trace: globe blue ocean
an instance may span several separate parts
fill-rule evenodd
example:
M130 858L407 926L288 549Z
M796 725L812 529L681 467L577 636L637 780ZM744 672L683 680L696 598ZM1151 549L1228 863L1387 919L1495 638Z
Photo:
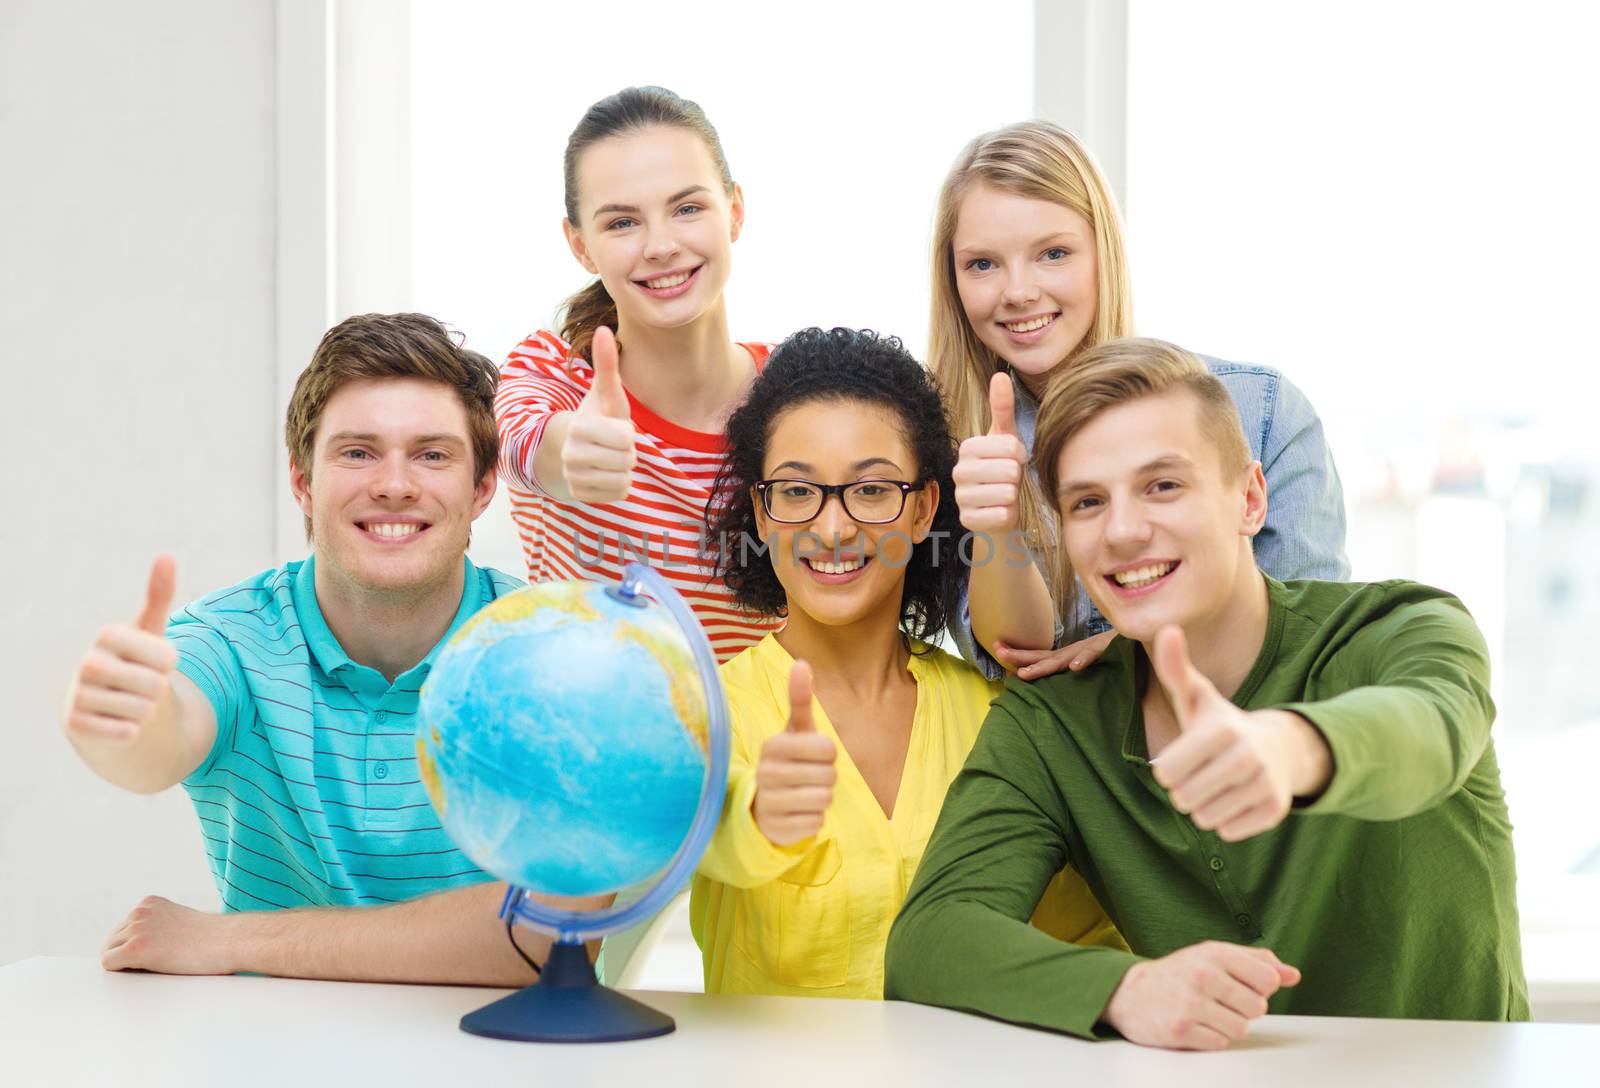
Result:
M662 871L686 838L707 776L708 711L691 647L667 610L641 596L642 607L616 600L595 582L555 582L530 586L492 602L460 628L438 655L420 699L417 749L421 775L446 830L466 854L498 879L551 896L594 895L630 887Z

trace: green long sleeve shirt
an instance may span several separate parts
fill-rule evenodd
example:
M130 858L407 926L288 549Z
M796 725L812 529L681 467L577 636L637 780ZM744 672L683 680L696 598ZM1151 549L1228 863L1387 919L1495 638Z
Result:
M1416 583L1277 582L1269 578L1269 619L1261 653L1232 701L1244 709L1283 708L1302 714L1323 733L1336 768L1326 791L1274 829L1239 843L1226 843L1176 811L1150 772L1140 697L1150 669L1139 645L1118 638L1094 667L1032 683L1011 681L992 707L975 747L949 794L887 948L885 996L956 1008L1086 1037L1105 1031L1098 1018L1129 966L1208 939L1267 947L1304 976L1270 1000L1273 1013L1495 1020L1528 1018L1517 917L1511 828L1492 743L1487 650L1475 624L1456 598ZM1027 925L1040 891L1065 864L1079 871L1135 952L1083 947L1054 940Z

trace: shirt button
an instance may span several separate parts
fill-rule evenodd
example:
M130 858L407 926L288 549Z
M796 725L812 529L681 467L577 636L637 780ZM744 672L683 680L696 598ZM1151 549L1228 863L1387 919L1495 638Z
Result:
M387 721L387 715L386 711L380 710L374 714L374 719L377 723L381 724Z
M1242 927L1249 927L1252 920L1250 915L1246 913L1241 913L1236 916L1237 923Z
M1209 867L1214 871L1220 871L1224 869L1225 865L1222 857L1214 856L1209 859Z
M387 777L388 773L387 763L379 762L374 769L374 776L379 779L383 779ZM1246 917L1241 915L1241 918Z

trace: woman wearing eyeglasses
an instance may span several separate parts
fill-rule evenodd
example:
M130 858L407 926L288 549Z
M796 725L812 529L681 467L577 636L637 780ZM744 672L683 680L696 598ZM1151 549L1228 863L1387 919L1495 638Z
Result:
M958 556L961 532L951 494L956 451L936 389L922 367L893 339L845 329L807 329L783 342L728 423L728 448L707 514L718 574L743 608L787 622L720 668L733 719L733 748L725 811L691 889L691 922L703 955L706 991L881 998L884 945L946 793L972 745L996 687L964 661L928 644L945 623L964 575ZM1039 912L1051 933L1070 939L1118 944L1120 939L1079 877L1067 873L1054 884Z

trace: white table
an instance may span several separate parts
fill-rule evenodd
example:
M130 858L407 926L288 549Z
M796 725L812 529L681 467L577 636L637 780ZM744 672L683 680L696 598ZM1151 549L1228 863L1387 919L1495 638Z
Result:
M460 1016L505 992L472 988L326 983L255 977L196 978L108 973L87 959L34 958L0 968L0 1085L322 1085L522 1085L605 1086L806 1085L811 1088L950 1084L970 1088L1085 1086L1210 1086L1291 1085L1295 1087L1594 1085L1600 1082L1600 1026L1532 1023L1514 1025L1267 1016L1246 1041L1223 1053L1169 1053L1118 1042L1090 1043L948 1011L900 1003L648 993L639 996L677 1019L678 1031L662 1038L622 1044L563 1046L511 1043L467 1035L456 1027Z

